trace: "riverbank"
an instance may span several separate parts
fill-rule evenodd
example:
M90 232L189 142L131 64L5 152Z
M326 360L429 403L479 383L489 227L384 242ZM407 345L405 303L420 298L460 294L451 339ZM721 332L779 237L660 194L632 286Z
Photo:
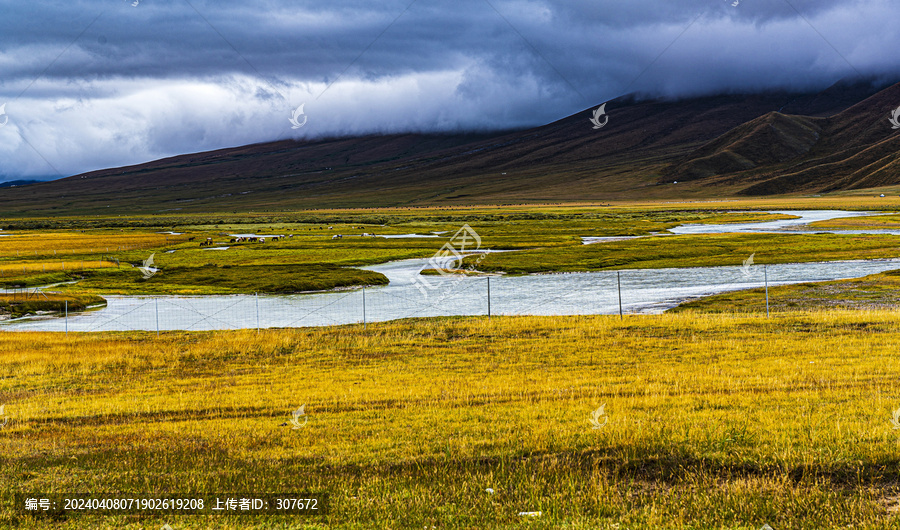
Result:
M84 311L90 308L97 308L105 306L107 302L104 298L96 295L79 295L52 293L48 293L32 290L23 290L19 292L0 293L0 320L6 320L20 318L27 316L37 316L42 315L59 317L68 311L73 313Z
M898 307L897 294L900 290L900 269L853 279L824 282L774 286L769 288L769 308L773 313L838 309L863 311L894 310ZM766 313L766 300L765 289L756 288L718 294L686 302L667 312L740 313L749 313L762 314Z

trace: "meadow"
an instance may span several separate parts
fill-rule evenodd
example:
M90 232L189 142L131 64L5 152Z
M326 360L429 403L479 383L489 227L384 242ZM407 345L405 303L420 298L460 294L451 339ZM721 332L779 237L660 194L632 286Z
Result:
M0 433L0 489L8 497L0 511L1 528L273 528L729 528L734 529L897 528L900 503L900 433L890 421L900 402L897 383L900 322L892 311L799 311L772 316L696 313L619 317L530 317L430 319L331 328L199 333L0 334L0 395L8 421ZM145 494L313 491L329 493L329 512L312 517L210 516L67 516L60 519L35 519L12 509L9 498L16 491L139 493ZM299 405L306 405L302 428L285 426ZM589 420L601 404L605 409L598 429Z
M356 268L395 260L430 257L466 223L481 237L481 248L518 251L492 255L479 262L479 269L486 272L522 273L737 264L754 252L759 264L834 259L896 257L892 236L854 236L823 234L811 236L722 235L653 237L583 246L584 236L650 236L685 223L729 223L784 218L789 216L751 211L735 212L717 206L657 208L632 206L502 207L410 209L367 211L302 212L242 217L205 215L146 218L79 218L0 221L6 227L0 240L0 287L29 287L57 284L59 292L78 294L185 294L293 293L386 283L384 275ZM263 244L231 241L240 232L286 236ZM136 269L152 256L157 273L148 278ZM363 233L385 235L418 234L440 237L397 238L363 237ZM209 238L211 247L198 246Z
M457 212L442 209L374 212L347 211L324 214L307 212L258 217L227 217L207 216L142 218L78 218L0 221L6 227L0 240L0 287L30 287L71 282L54 288L68 294L184 294L293 293L353 286L380 285L388 281L383 275L355 268L394 260L431 257L464 223L471 223L482 238L482 248L522 250L538 247L567 253L577 250L584 235L643 235L690 222L736 222L784 217L776 214L707 210L643 212L633 209L611 211L587 207L564 209L554 213L538 208L510 208L496 207ZM266 243L235 242L232 234L282 235L277 242L270 237ZM157 272L149 278L136 269L152 256ZM387 238L362 236L372 233L382 235L424 235L441 237ZM209 238L211 246L199 246Z
M897 376L900 323L894 310L899 275L890 272L861 279L771 288L772 318L765 318L765 294L758 288L694 301L662 315L434 318L316 328L196 332L0 333L0 528L234 528L502 528L715 529L897 528L900 524L900 427ZM77 281L47 289L41 307L25 307L14 295L0 299L0 312L44 311L61 302L96 304L103 294L196 294L303 291L384 283L384 276L357 268L386 261L431 256L466 222L477 231L483 248L519 250L482 259L478 268L509 273L707 265L738 265L753 252L757 263L897 257L892 236L810 235L721 235L653 237L583 246L581 236L649 235L686 222L716 223L771 219L772 213L730 211L748 202L713 203L416 208L133 217L0 220L0 286L34 286ZM149 495L294 492L326 492L329 511L317 516L240 516L70 515L37 519L12 507L15 492L82 492ZM756 201L754 208L871 207L873 199L850 195L819 202L799 199ZM294 234L277 242L234 244L234 233ZM382 234L440 234L441 238L362 238L362 232ZM146 280L137 268L152 254L159 271ZM866 218L871 226L892 228L896 215ZM295 430L289 421L302 404L304 424ZM857 220L836 220L829 227L859 228ZM208 237L227 250L208 250L198 245Z

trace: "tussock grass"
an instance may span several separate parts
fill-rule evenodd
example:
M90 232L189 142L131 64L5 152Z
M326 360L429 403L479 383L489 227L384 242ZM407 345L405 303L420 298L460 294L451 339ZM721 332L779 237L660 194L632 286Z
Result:
M154 528L167 522L176 528L473 528L761 528L893 528L899 522L888 507L900 487L900 432L891 429L891 411L900 407L898 387L900 320L892 311L783 313L771 319L729 314L672 314L649 316L446 318L315 329L155 334L0 333L0 398L11 421L0 432L0 491L192 492L321 490L331 494L332 513L315 519L102 517L76 516L52 524L59 528ZM33 523L2 506L0 526L39 527ZM300 430L280 426L303 403L310 422ZM603 403L610 422L600 430L590 428L590 413ZM516 513L542 510L542 517L525 522Z
M67 309L71 311L83 311L91 306L105 305L106 301L101 297L93 295L63 295L55 293L39 293L24 291L0 294L0 320L7 318L16 318L26 315L44 312L61 313Z
M778 312L840 309L849 310L895 310L898 306L897 293L900 288L900 269L858 278L824 282L817 282L769 287L769 305L771 310ZM766 303L765 290L757 288L718 294L683 303L667 312L688 312L751 313L760 314L766 312Z

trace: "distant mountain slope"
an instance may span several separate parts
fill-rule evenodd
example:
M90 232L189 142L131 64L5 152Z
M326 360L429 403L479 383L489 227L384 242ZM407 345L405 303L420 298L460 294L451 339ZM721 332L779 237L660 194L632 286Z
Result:
M748 170L765 165L775 164L792 160L808 153L820 138L822 118L818 119L798 116L789 116L774 111L734 129L694 151L687 160L668 168L667 175L675 180L686 181Z
M682 160L668 167L663 172L667 179L706 179L710 185L743 183L742 195L763 195L805 192L824 192L900 184L900 131L894 130L889 120L891 111L900 105L900 83L889 87L828 118L815 118L772 113L741 125L699 148Z
M4 181L0 182L0 188L11 187L15 187L26 186L31 184L35 184L42 181L38 180L34 180L22 179L20 180L14 180Z
M809 189L820 189L820 165L836 164L846 179L838 185L843 189L869 182L894 182L895 169L884 134L884 116L895 93L882 94L871 82L839 83L822 92L711 96L674 101L621 98L607 102L608 124L599 130L591 129L591 109L534 129L490 133L376 135L308 141L280 141L177 156L134 166L96 171L50 182L0 190L0 200L9 214L44 215L91 213L131 213L169 211L237 211L306 208L603 200L683 196L704 197L743 193L765 194L805 188L797 182L809 181ZM782 168L789 168L794 176L784 182ZM685 180L676 187L667 184L673 180Z

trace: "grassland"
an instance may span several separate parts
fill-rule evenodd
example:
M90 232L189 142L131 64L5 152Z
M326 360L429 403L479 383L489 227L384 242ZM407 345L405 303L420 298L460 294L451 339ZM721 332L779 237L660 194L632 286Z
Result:
M9 287L75 282L58 288L63 292L101 294L223 294L256 292L283 293L329 289L357 285L379 285L387 281L383 275L355 268L399 259L431 257L464 223L472 223L482 238L482 246L497 249L529 249L536 245L568 251L581 246L581 235L643 235L691 222L737 222L785 217L757 212L685 211L609 210L583 207L561 208L556 213L541 209L512 207L454 211L445 209L317 213L305 212L255 218L204 216L146 219L61 219L10 221L0 240L0 286ZM265 243L235 242L232 234L245 233L292 236ZM137 269L152 255L159 272L148 279ZM436 235L441 237L396 239L363 237L362 233L386 235ZM198 246L209 237L210 247ZM82 227L64 231L63 226Z
M561 252L556 248L539 248L522 252L490 254L479 263L478 269L488 272L504 272L518 274L563 271L567 272L630 268L634 269L680 267L739 265L751 254L755 254L755 263L763 264L860 259L895 258L900 256L895 235L808 234L703 234L644 238L570 247ZM470 257L464 261L469 264L478 258Z
M766 523L777 529L897 528L900 493L900 431L892 430L891 413L900 406L897 383L900 324L894 312L789 312L773 317L698 314L613 317L535 317L435 319L317 329L154 334L0 334L0 400L10 421L0 431L0 491L163 493L322 491L331 494L331 513L314 518L74 516L56 521L33 521L2 504L0 527L43 528L221 528L759 528ZM309 422L301 429L280 426L304 403ZM604 404L608 424L597 430L588 422L592 411ZM542 511L542 516L524 521L521 511Z
M464 224L468 224L480 235L482 248L518 251L491 255L478 262L478 269L487 272L524 273L639 268L738 265L752 253L759 264L831 260L898 257L894 236L825 234L797 235L726 234L652 237L583 246L582 236L650 236L682 224L742 222L783 218L788 216L754 211L734 212L720 206L646 205L610 207L571 205L552 208L528 206L292 212L244 217L207 215L93 219L81 218L9 221L0 242L0 286L9 287L75 282L58 288L60 292L87 294L185 294L290 293L386 283L384 275L356 268L399 259L430 257ZM231 234L293 235L263 244L234 242ZM136 268L152 255L159 272L148 279ZM362 237L363 233L386 235L422 234L440 237L394 239ZM892 226L894 216L865 217L879 227ZM197 243L211 237L213 251ZM82 228L64 231L66 224Z
M898 297L900 290L900 271L896 270L855 279L787 285L769 288L769 309L779 312L837 309L854 310L895 310L900 304ZM719 294L684 303L668 311L673 312L682 312L693 311L727 313L751 313L760 314L766 311L765 289L751 289Z
M0 320L7 318L18 318L25 315L31 315L43 313L62 313L66 311L83 311L92 306L105 305L105 299L95 295L64 295L23 290L22 292L0 293Z

